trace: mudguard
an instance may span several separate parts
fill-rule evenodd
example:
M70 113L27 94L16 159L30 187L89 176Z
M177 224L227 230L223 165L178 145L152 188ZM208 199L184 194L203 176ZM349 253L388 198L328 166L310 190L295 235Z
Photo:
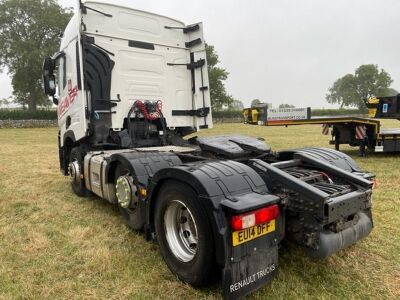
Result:
M361 170L355 161L348 155L339 151L333 149L325 148L303 148L297 149L286 150L278 153L278 160L286 160L293 159L295 154L306 154L306 155L321 161L325 161L334 166L349 172L354 173L359 176L369 180L373 179L375 176L374 174Z
M245 243L236 246L232 245L232 233L230 225L230 219L231 215L249 211L273 204L280 200L277 196L270 194L262 178L252 169L246 165L233 161L208 161L188 164L162 169L155 174L151 183L148 210L148 224L153 224L153 213L157 200L157 192L163 181L173 179L186 183L196 191L202 204L208 215L212 227L216 253L216 261L224 269L222 278L224 295L225 299L235 299L243 296L257 289L269 281L276 275L278 268L278 244L282 222L281 218L277 219L275 231L267 234Z
M113 171L118 163L122 164L133 175L135 183L139 186L145 187L147 188L149 181L155 173L161 169L183 164L178 156L172 153L164 152L146 152L128 151L126 152L120 152L113 154L108 158L108 162L106 170L107 178L107 182L114 182L114 173Z
M286 150L278 153L279 160L286 160L293 159L294 154L298 153L302 154L306 154L316 159L328 162L333 165L349 172L362 172L354 160L348 155L336 150L325 148L304 148L300 149L296 149Z
M172 153L164 152L161 153L157 152L143 152L129 150L125 151L117 151L106 158L107 162L105 169L105 184L115 183L115 173L116 169L119 164L123 166L132 176L134 184L139 188L147 189L153 175L160 169L182 164L182 162L179 157ZM146 196L138 195L138 198L140 202L140 214L142 219L142 223L145 224L145 220L147 200ZM116 203L117 199L109 199L110 202Z
M272 148L262 140L253 137L238 135L234 135L232 136L218 136L196 137L190 139L189 141L194 144L198 145L202 150L220 155L229 158L242 157L251 154L252 152L257 153L270 153Z
M139 189L147 190L152 177L155 173L161 169L170 167L182 164L182 162L178 156L172 153L166 152L143 152L132 150L125 151L117 151L106 158L107 162L105 169L105 183L109 185L116 181L115 174L118 165L122 165L126 170L128 170L132 177L134 185ZM138 201L138 207L136 208L138 212L136 216L137 224L137 228L140 228L146 224L147 199L146 194L136 193ZM118 204L115 196L114 199L110 199L110 202Z

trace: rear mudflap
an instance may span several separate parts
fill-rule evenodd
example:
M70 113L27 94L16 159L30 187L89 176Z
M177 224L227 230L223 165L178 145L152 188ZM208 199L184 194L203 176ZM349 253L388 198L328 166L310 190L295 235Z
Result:
M232 241L230 241L229 251L230 255L226 256L226 263L223 272L223 287L224 299L236 299L241 298L250 293L258 289L270 281L278 273L278 254L279 232L279 222L276 222L276 226L275 231L268 234L257 238L253 240L237 246L232 246Z
M237 262L231 262L225 267L223 275L223 283L224 299L238 299L258 289L269 281L277 274L278 266L278 251L277 246L273 248L260 251Z

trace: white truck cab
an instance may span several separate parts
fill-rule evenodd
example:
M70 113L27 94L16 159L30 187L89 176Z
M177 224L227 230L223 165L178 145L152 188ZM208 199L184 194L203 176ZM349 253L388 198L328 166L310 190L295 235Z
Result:
M58 106L58 123L60 131L60 146L64 147L66 143L75 143L83 139L90 139L90 144L100 147L115 144L122 148L137 146L159 146L159 136L164 134L167 140L169 131L182 136L204 128L212 128L208 75L202 23L187 26L181 22L170 18L101 1L86 1L80 4L81 8L70 21L63 35L59 52L45 63L45 73L55 76L57 92L49 92L57 98ZM142 123L130 123L134 119L143 119ZM158 114L162 114L162 118L155 119Z

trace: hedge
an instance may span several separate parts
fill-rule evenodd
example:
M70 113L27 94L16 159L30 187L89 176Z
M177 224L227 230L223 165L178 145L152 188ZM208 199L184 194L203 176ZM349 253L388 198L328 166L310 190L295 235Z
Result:
M0 109L0 120L56 120L57 118L57 112L54 110L41 110L33 111L18 109Z
M213 118L219 119L226 118L243 118L242 111L228 110L226 111L214 111L212 114Z

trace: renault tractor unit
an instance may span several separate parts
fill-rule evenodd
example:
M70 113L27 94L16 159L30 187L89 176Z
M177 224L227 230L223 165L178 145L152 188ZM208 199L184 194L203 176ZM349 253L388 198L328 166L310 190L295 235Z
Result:
M69 23L63 35L59 52L46 59L43 67L44 87L47 95L51 96L58 109L58 136L60 169L65 176L69 176L73 192L82 197L95 195L119 207L123 218L131 228L143 231L147 240L156 240L166 264L179 279L194 286L205 286L216 273L222 282L224 298L231 299L241 297L259 288L272 279L278 273L278 249L283 239L298 243L310 257L322 258L348 247L369 234L372 229L371 203L373 175L360 169L350 157L335 150L311 148L275 152L263 141L252 137L231 135L186 138L190 134L213 127L209 83L202 23L188 25L170 18L102 1L80 1L79 8Z

